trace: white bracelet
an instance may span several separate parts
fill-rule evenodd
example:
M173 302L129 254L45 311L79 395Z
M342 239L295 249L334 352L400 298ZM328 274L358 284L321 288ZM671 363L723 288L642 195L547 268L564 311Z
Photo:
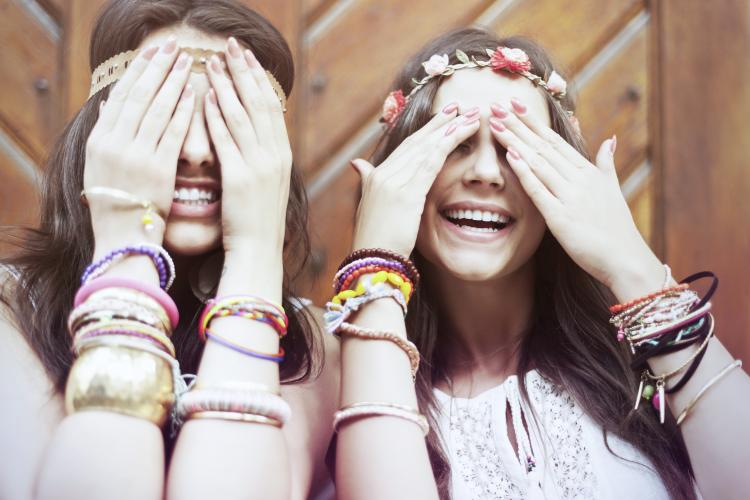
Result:
M429 425L426 418L415 409L392 403L355 403L355 404L342 408L334 414L334 419L333 424L334 432L338 432L341 425L349 420L354 419L370 417L387 416L399 418L413 423L417 425L425 437L429 432Z

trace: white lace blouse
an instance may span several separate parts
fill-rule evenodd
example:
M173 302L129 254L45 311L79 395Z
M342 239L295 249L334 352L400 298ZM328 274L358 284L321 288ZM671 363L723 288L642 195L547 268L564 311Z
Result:
M439 432L451 464L452 500L525 499L594 499L598 500L631 499L668 499L669 495L650 461L630 444L612 435L608 436L610 447L620 458L611 453L606 447L600 427L584 413L569 394L558 389L535 371L526 374L527 387L532 405L539 419L538 426L519 392L517 376L511 376L504 383L470 399L452 397L436 389L435 393L439 404ZM511 430L516 438L517 453L509 440L506 418L508 407L512 416Z

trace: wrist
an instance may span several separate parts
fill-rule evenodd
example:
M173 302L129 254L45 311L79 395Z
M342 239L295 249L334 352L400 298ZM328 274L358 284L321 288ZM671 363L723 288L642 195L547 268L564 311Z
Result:
M280 303L282 298L283 266L283 258L281 250L269 253L261 250L257 247L244 247L236 247L225 253L224 263L217 293L218 296L231 295L252 295L261 297L265 299Z
M630 257L620 261L626 263L620 266L615 274L613 274L607 285L621 304L663 289L665 283L666 271L665 267L655 255L650 250L640 258Z

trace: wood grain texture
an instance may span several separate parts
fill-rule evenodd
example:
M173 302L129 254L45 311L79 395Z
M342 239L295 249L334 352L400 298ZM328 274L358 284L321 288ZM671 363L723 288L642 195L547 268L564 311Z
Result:
M659 32L655 49L659 102L655 111L655 162L662 168L662 188L664 240L664 257L679 278L703 269L713 270L722 281L714 301L714 313L717 319L717 334L734 355L750 363L750 230L750 179L747 162L750 152L747 118L750 114L750 60L746 52L750 44L750 5L744 0L729 0L707 3L691 1L689 10L678 0L665 0L655 4Z
M39 187L35 179L33 179L17 165L4 151L0 149L0 172L2 176L2 182L0 182L0 226L13 225L18 225L26 227L32 227L36 225L39 215L39 206L38 199ZM9 234L6 227L2 232L4 237L0 241L0 255L4 255L8 252L13 252L14 248L5 241Z
M441 2L439 10L431 0L416 0L407 3L396 0L360 1L354 5L311 45L305 47L306 71L304 84L302 141L298 156L305 171L312 172L364 122L376 114L396 73L407 57L434 36L452 28L468 24L488 2L479 0L462 1L452 0Z
M0 93L0 124L8 135L37 163L41 162L60 125L60 116L57 97L59 88L57 68L58 54L58 45L27 11L14 1L2 0L0 4L0 17L4 26L0 33L0 44L4 48L0 52L0 79L3 89Z

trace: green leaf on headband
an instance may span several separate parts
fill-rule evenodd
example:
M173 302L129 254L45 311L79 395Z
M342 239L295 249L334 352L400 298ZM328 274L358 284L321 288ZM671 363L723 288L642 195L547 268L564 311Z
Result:
M470 64L470 61L468 57L462 50L458 49L456 51L456 56L460 62L466 64Z

